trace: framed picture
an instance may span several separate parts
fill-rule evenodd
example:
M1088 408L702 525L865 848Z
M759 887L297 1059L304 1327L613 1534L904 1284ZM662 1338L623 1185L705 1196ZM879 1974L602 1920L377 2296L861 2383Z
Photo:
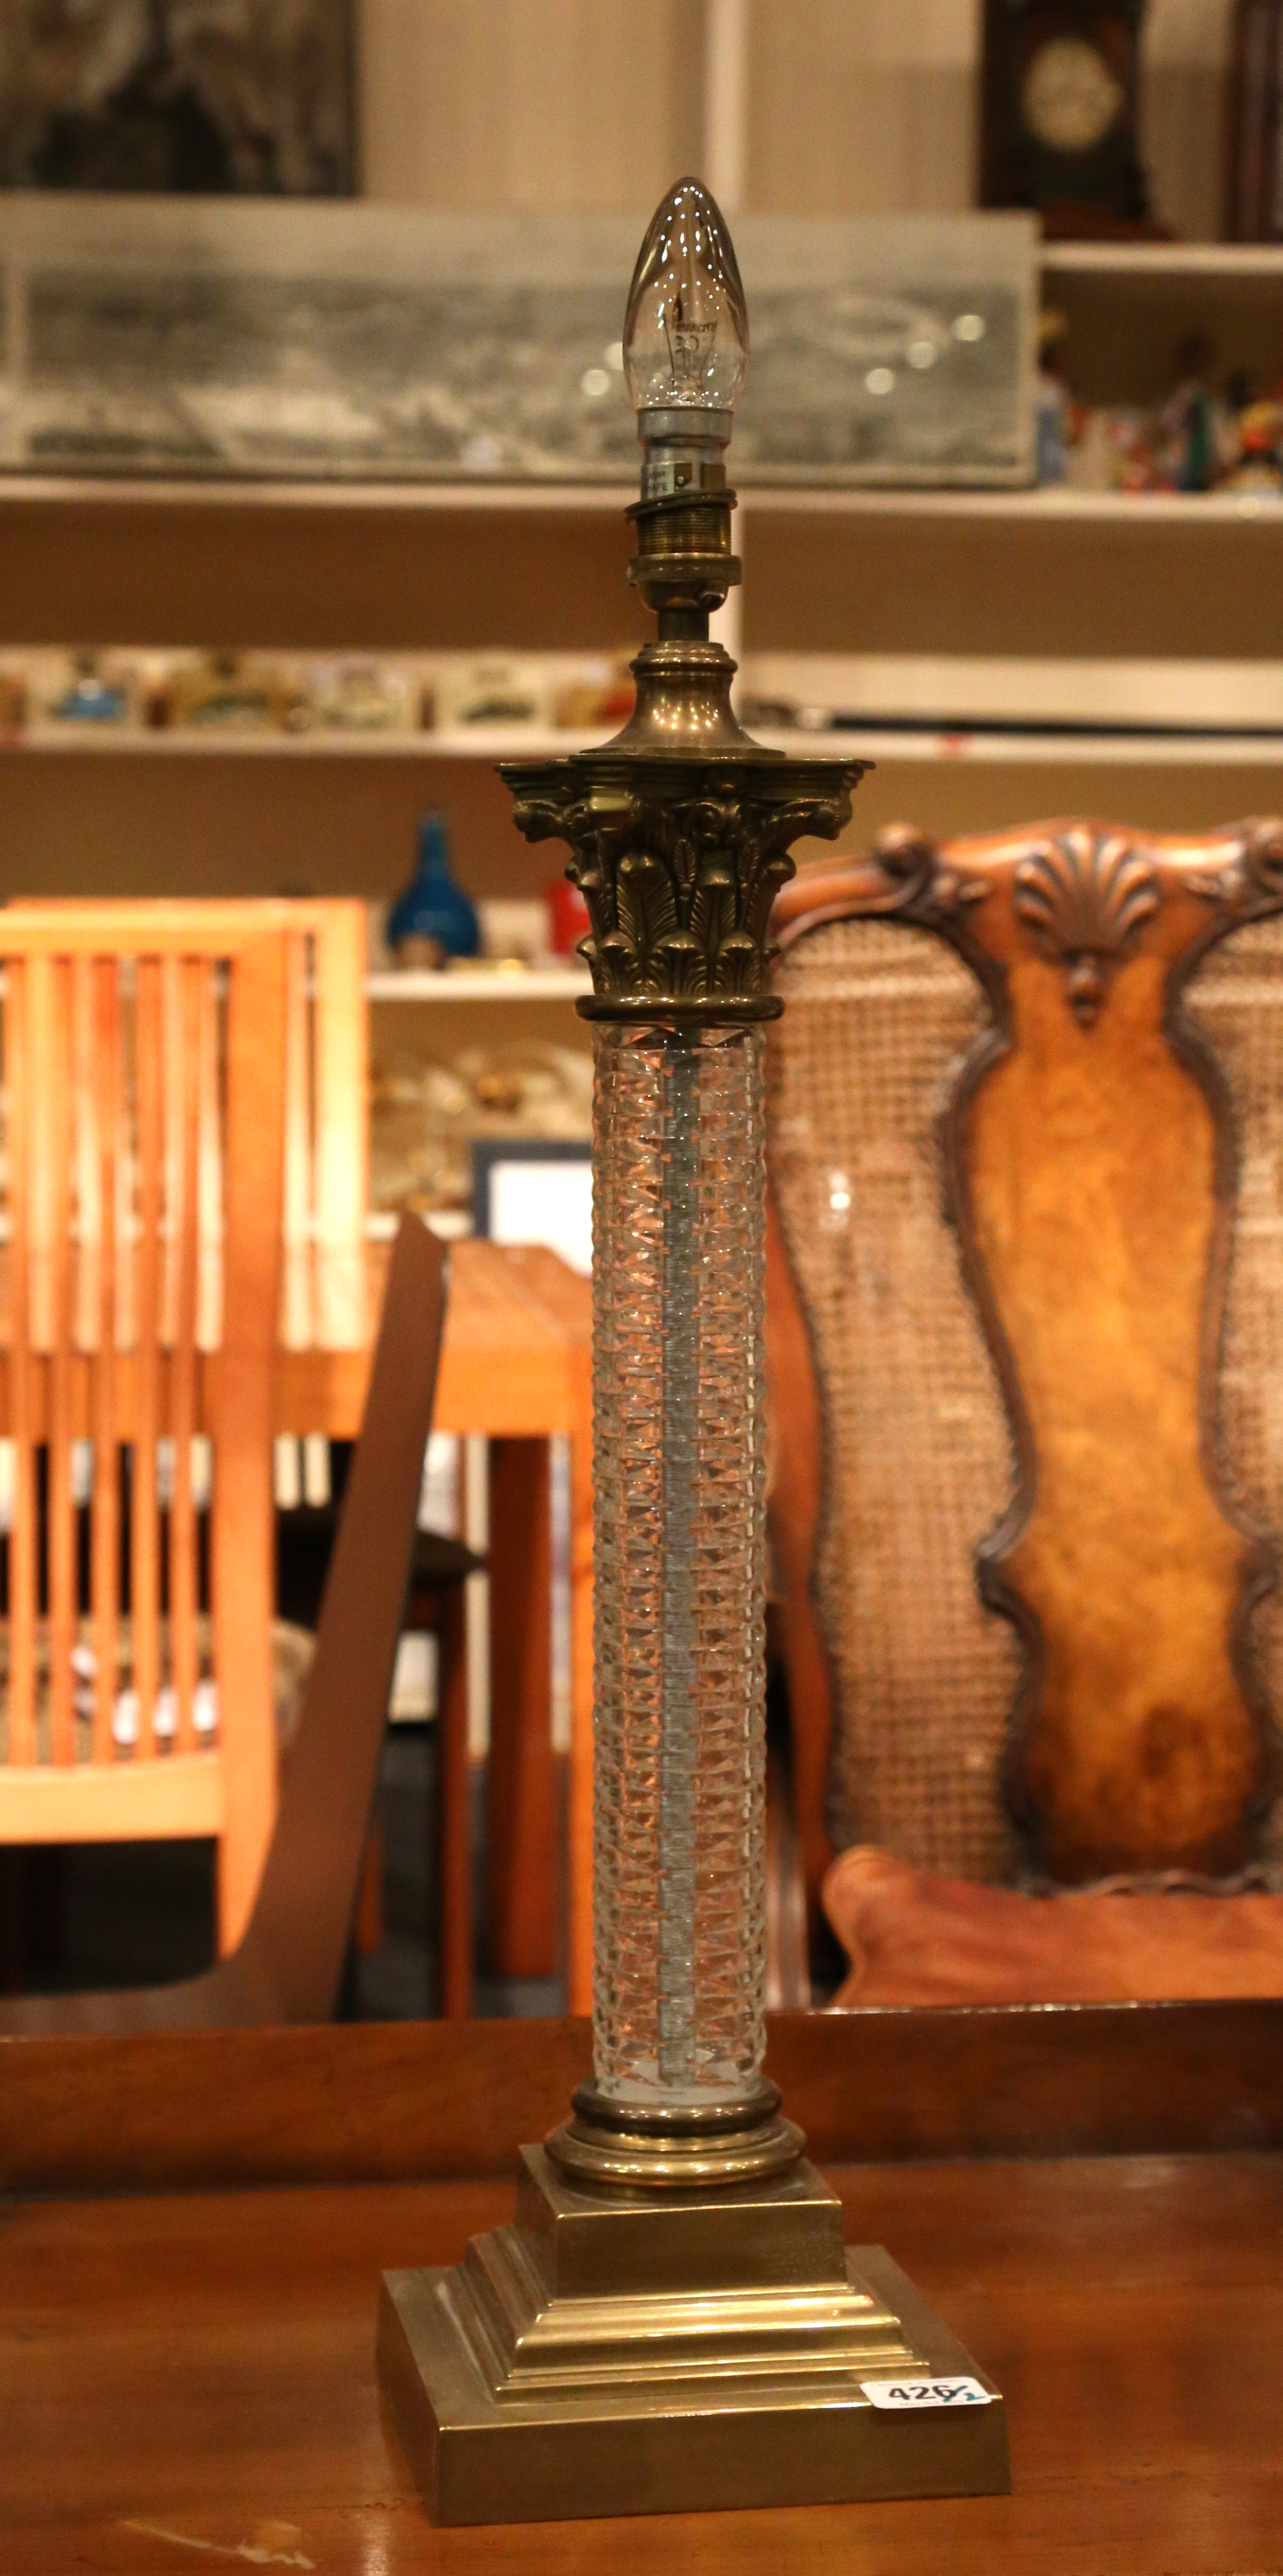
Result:
M619 336L641 217L458 216L375 204L182 195L90 194L47 188L0 197L0 273L4 310L0 380L0 466L11 472L421 481L634 481L637 450ZM1037 225L1029 213L821 221L745 215L735 234L753 319L753 360L735 432L736 474L745 484L998 486L1033 480ZM301 156L319 186L320 158Z
M504 1141L476 1140L472 1146L474 1230L478 1235L501 1243L544 1246L559 1254L573 1268L587 1276L592 1268L592 1172L590 1143L531 1139Z
M4 0L0 10L0 184L9 188L182 195L340 196L352 194L356 183L352 0Z

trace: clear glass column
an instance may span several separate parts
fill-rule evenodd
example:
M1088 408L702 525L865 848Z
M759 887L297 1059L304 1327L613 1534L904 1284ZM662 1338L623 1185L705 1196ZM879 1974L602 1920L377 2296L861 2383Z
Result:
M675 1028L599 1021L594 1027L595 1947L595 2084L601 2096L639 2108L718 2105L744 2097L759 2071L764 2043L764 1391L763 1036L758 1026Z

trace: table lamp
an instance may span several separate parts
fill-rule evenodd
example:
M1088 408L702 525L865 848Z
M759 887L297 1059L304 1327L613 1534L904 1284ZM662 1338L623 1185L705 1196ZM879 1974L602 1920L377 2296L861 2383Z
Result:
M378 2363L403 2442L436 2521L479 2522L1002 2490L1008 2478L1003 2401L880 2248L843 2249L842 2212L764 2074L765 1870L764 1595L764 1029L781 1005L768 989L769 913L798 838L840 831L862 763L791 759L753 743L729 705L735 663L709 635L709 615L739 578L724 457L748 359L748 321L734 250L713 199L690 178L667 194L644 239L628 302L623 355L644 457L630 577L659 621L636 659L637 708L620 735L599 750L502 768L525 837L562 839L587 903L594 1054L594 2071L557 2133L522 2152L515 2223L472 2241L461 2266L384 2277Z

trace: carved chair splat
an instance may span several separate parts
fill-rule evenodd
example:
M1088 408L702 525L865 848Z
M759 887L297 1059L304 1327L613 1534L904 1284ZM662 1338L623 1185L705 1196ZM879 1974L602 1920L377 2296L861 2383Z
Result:
M870 861L812 867L778 899L784 1017L772 1039L770 1288L779 1628L793 1696L803 1852L813 1902L833 1845L878 1845L916 1871L1001 1887L1088 1888L1122 1875L1144 1892L1176 1872L1194 1884L1270 1883L1279 1853L1283 1411L1270 1394L1283 1276L1283 825L1256 822L1188 842L1073 821L937 847L906 829L883 834Z

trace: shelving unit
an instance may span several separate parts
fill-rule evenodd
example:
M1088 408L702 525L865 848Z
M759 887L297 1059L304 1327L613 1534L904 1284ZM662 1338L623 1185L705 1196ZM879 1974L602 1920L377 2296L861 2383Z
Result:
M69 720L32 723L21 732L0 737L0 754L155 758L477 760L545 757L591 747L601 739L600 733L535 726L445 728L375 731L329 729L303 732L240 730L232 726L152 728L122 722Z
M1221 728L1165 733L1140 726L1067 731L1054 727L995 731L961 722L951 725L842 726L814 731L753 726L755 740L785 756L805 760L818 752L887 764L961 760L1007 765L1052 760L1071 764L1170 763L1181 765L1283 763L1283 733ZM0 742L0 755L135 757L289 759L305 756L331 760L496 761L563 756L595 744L601 736L526 728L490 741L475 741L444 733L322 739L256 736L182 739L122 727L112 728L114 739L58 740L42 729L20 739ZM409 977L393 977L404 999Z
M1073 274L1166 281L1205 277L1283 284L1283 245L1209 242L1119 242L1090 240L1045 243L1039 258L1044 274Z
M619 650L641 635L645 621L623 582L631 482L554 484L100 480L0 475L0 641L173 641L305 652ZM796 653L1043 654L1090 663L1111 654L1283 658L1283 496L794 487L741 485L736 540L745 558L741 662ZM518 843L495 761L572 752L594 737L545 727L454 728L410 734L94 731L38 723L0 750L0 846L7 883L154 890L308 886L386 897L408 873L415 815L430 801L450 807L461 874L475 895L531 894L558 870L560 856ZM877 763L858 795L851 843L905 812L936 831L1013 822L1034 812L1092 806L1160 826L1207 824L1243 806L1283 802L1283 741L1271 731L986 730L926 722L824 734L823 747ZM1227 328L1283 345L1283 246L1083 242L1044 247L1043 284L1126 397L1161 370L1183 317L1225 312ZM704 28L702 166L731 216L761 188L749 85L767 58L743 0L708 0ZM573 1043L572 982L476 974L429 983L458 1016L558 1002ZM412 1002L408 977L372 988L382 1009ZM768 735L786 754L812 751L816 736Z
M591 516L615 522L635 495L630 488L588 484L371 486L322 483L231 485L100 480L58 482L0 475L0 510L11 504L97 511L177 509L184 512L391 513L416 519L478 514L487 518ZM1166 494L1080 491L1063 485L1003 488L882 487L742 481L737 487L737 531L766 515L915 518L1119 524L1222 525L1272 523L1283 529L1283 498L1257 493ZM1144 279L1138 268L1078 270L1067 273ZM1283 262L1275 272L1283 319ZM1189 273L1209 277L1211 268Z

